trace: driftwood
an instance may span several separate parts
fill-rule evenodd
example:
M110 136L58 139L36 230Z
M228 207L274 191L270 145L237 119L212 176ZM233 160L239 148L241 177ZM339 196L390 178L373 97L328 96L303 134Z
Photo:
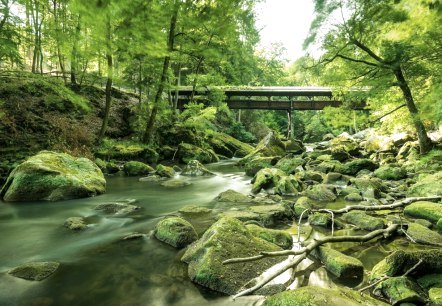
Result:
M340 236L336 237L330 236L312 240L305 247L301 242L298 234L298 243L301 249L295 250L288 250L272 252L262 252L255 256L229 259L223 262L223 264L228 264L255 261L267 257L275 257L294 256L293 258L289 258L277 265L277 267L269 273L256 280L256 284L249 288L242 290L233 297L234 299L238 297L250 294L259 289L283 273L290 269L295 267L310 255L311 252L320 246L327 243L348 242L366 242L379 237L388 237L397 233L402 229L402 224L391 224L386 228L373 231L365 235L359 236ZM336 214L342 214L352 210L375 211L399 208L418 201L434 201L441 200L442 196L432 196L430 197L415 197L397 201L391 204L371 206L359 205L348 206L344 208L333 210L329 209L307 210L303 212L300 218L299 225L301 222L302 215L307 212L326 212L332 214L333 219ZM375 286L371 285L367 288L363 288L359 291L361 292ZM417 268L417 265L412 268L413 269Z

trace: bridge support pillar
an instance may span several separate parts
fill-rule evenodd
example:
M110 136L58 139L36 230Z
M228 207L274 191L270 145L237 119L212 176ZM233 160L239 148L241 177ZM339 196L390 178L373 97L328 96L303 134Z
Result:
M293 131L294 127L293 125L292 110L287 110L287 116L288 120L287 127L287 139L291 139L293 136Z

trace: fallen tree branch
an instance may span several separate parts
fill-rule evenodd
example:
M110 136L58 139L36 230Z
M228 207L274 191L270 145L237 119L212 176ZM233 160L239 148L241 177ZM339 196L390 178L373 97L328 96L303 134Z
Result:
M314 250L325 243L346 242L366 242L381 236L387 237L396 232L399 227L399 224L391 224L385 229L376 230L365 235L361 236L346 236L326 237L312 240L308 245L298 250L290 250L271 252L263 252L259 255L245 258L237 258L224 261L223 264L229 264L234 263L255 261L265 257L273 257L280 256L295 255L294 259L289 257L286 261L279 264L280 266L270 273L259 279L255 285L240 292L233 297L235 300L235 298L249 294L259 289L278 276L288 270L295 267L306 258Z
M382 205L369 206L363 205L359 205L347 206L343 208L334 210L326 210L335 214L341 214L346 213L353 210L374 211L393 209L405 206L418 201L434 201L441 200L442 196L431 196L427 197L413 197L398 201L392 204ZM311 210L311 212L321 212L325 211L320 209L318 210Z

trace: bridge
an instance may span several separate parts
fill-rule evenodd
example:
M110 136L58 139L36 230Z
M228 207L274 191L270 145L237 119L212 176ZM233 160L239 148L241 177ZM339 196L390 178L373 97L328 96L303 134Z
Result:
M211 94L222 92L225 96L224 101L230 109L279 110L287 111L288 117L288 134L291 135L293 129L292 122L292 111L322 110L326 107L338 107L343 105L343 101L336 99L331 88L327 87L253 87L235 88L211 87L194 89L191 87L179 87L171 92L173 100L176 102L176 107L181 110L184 110L186 104L192 101L209 105ZM360 100L351 102L353 110L364 110L366 105L365 101Z

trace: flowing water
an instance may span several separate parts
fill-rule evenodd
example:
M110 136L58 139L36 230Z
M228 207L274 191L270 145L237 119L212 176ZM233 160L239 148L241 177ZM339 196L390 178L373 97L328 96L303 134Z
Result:
M159 305L193 306L204 305L257 305L261 301L256 297L247 297L234 300L195 285L187 277L187 266L179 260L183 253L152 238L152 230L160 218L190 204L211 207L213 198L221 192L230 188L246 194L250 191L249 179L231 160L209 165L210 170L216 172L218 176L198 178L178 177L192 184L182 188L168 189L155 182L141 182L136 178L117 176L108 178L107 193L98 197L51 203L44 202L8 204L1 202L0 217L0 305ZM5 273L10 269L30 261L56 261L62 263L54 275L43 281L29 281L13 277ZM93 210L99 203L135 200L142 209L129 217L114 217L104 215ZM316 266L298 283L329 287L334 285L326 271ZM63 227L64 220L75 215L85 217L93 225L85 231L77 233ZM362 254L369 268L386 254L375 248ZM120 239L134 232L144 233L143 239L124 241ZM302 268L310 267L313 262L304 262Z

